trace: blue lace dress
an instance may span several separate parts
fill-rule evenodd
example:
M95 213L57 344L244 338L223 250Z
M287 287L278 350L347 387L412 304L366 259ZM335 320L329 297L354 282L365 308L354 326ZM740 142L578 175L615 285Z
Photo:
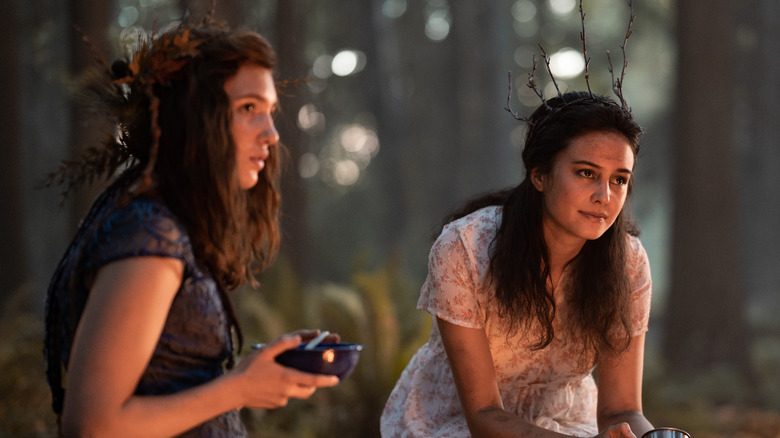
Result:
M100 268L108 263L130 257L145 256L172 257L184 261L184 279L172 303L164 328L152 357L135 391L139 395L157 395L174 393L206 383L223 373L223 364L232 354L231 331L215 280L196 266L190 241L181 224L160 200L148 196L125 201L118 195L117 182L97 199L55 272L47 292L45 353L47 364L47 375L53 396L53 409L60 414L65 393L64 378L74 333L88 296L92 281ZM208 421L182 435L186 437L241 437L248 435L237 411L231 411Z

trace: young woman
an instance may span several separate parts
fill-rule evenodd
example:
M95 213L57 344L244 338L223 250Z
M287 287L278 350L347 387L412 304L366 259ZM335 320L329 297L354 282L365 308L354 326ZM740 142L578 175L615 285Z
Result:
M402 374L381 416L382 437L564 437L635 437L652 428L641 412L641 391L644 337L649 315L651 283L648 259L629 221L626 201L631 189L641 130L629 113L608 98L575 91L550 100L530 116L523 158L526 176L519 186L475 199L451 217L430 251L428 275L417 306L436 317L429 341L419 349ZM598 391L592 373L597 370Z
M97 199L52 278L47 297L45 354L54 407L64 436L160 436L234 437L247 435L237 409L284 407L289 398L309 398L317 388L338 384L337 377L303 373L277 364L273 358L319 332L306 329L280 337L233 366L233 337L242 338L226 292L252 279L252 268L263 268L273 259L279 243L278 214L279 138L272 118L278 102L273 76L276 55L266 40L254 32L231 32L213 24L194 28L182 26L142 45L129 62L118 62L86 87L108 109L116 131L103 148L96 148L77 166L65 167L66 181L120 174Z

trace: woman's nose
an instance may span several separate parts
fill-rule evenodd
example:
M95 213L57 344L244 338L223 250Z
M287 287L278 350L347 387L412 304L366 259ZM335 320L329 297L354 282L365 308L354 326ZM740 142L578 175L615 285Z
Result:
M597 181L595 184L594 191L591 198L593 202L604 204L609 203L611 195L610 192L609 181Z
M262 124L262 129L259 135L259 139L263 144L272 145L278 143L280 139L279 133L274 124L273 119L269 117L266 122Z

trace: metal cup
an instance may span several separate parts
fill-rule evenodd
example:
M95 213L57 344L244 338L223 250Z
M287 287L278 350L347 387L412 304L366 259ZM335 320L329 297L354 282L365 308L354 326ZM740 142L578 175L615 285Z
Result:
M690 434L682 430L675 428L666 427L662 427L651 430L645 433L641 438L691 438Z

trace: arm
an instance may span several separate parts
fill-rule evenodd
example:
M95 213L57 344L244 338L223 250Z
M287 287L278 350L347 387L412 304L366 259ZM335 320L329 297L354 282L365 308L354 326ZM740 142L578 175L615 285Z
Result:
M468 328L456 325L437 318L437 323L448 357L459 396L469 429L474 437L527 437L550 438L567 436L544 429L529 423L519 417L504 410L497 383L494 366L487 338L483 329Z
M640 437L653 427L643 415L641 399L645 334L632 336L628 350L617 356L604 359L599 362L598 367L598 423L600 429L623 422L628 423L635 435Z
M517 416L504 410L497 384L492 357L484 330L459 326L437 318L437 323L450 364L460 400L469 429L473 437L509 438L514 437L531 438L557 438L568 436L529 423ZM635 438L627 424L620 420L608 424L595 438ZM621 412L616 412L615 419L626 418L635 421L633 415ZM643 423L635 422L638 426Z
M179 260L161 257L136 257L108 264L98 272L75 336L68 368L67 389L62 421L64 435L69 436L168 436L183 432L217 415L243 406L270 408L283 406L289 398L307 398L317 387L335 385L339 380L331 376L316 376L280 366L273 358L283 351L295 347L302 340L298 335L282 337L262 350L254 352L229 373L207 384L171 395L157 396L135 396L134 391L151 357L164 325L170 306L182 280L183 264Z

